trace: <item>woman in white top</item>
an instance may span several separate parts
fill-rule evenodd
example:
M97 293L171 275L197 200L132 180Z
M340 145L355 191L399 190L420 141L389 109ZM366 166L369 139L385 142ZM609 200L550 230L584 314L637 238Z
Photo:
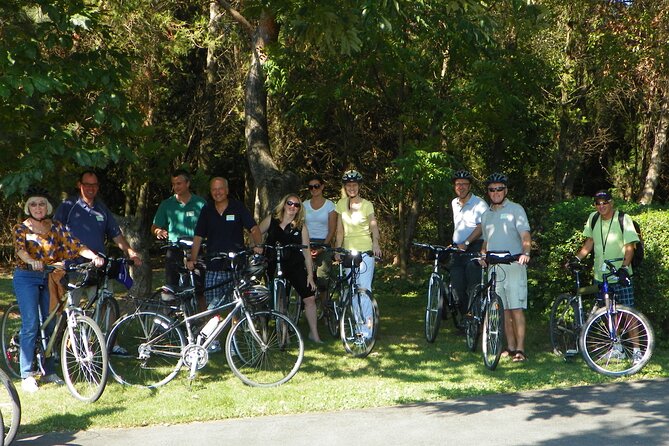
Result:
M334 203L323 196L324 184L323 178L319 175L313 175L307 179L307 188L312 197L304 202L304 208L306 212L305 221L310 237L310 242L322 243L327 245L331 245L335 235L336 229L337 216ZM317 268L317 284L320 290L327 291L327 280L329 273L331 262L331 254L320 249L312 250L312 256L314 256L314 264Z

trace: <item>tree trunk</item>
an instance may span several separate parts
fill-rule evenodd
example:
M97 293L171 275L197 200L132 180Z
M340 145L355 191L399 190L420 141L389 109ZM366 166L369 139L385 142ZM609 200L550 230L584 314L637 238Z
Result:
M654 139L649 166L645 181L644 187L639 200L640 203L646 205L651 204L661 173L663 158L667 143L667 134L669 126L669 88L664 87L661 97L660 112L654 134Z

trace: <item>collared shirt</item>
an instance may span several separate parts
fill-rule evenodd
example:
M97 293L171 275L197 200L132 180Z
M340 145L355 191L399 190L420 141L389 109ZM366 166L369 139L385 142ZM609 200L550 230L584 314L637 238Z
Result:
M182 237L193 237L195 226L197 222L202 208L205 206L206 202L202 197L192 194L188 202L184 203L178 201L174 195L162 201L154 217L153 224L168 231L168 237L170 242L175 242Z
M507 251L514 255L523 253L523 248L521 234L524 232L530 232L530 228L527 216L522 206L506 198L498 209L493 209L491 205L483 215L481 223L482 229L482 235L487 244L487 251Z
M453 237L452 239L454 244L463 244L476 228L481 222L481 218L487 208L486 202L472 193L469 199L463 206L457 197L453 199L451 205L453 216L454 226Z
M601 282L603 279L604 261L619 258L624 258L625 250L624 245L630 243L637 243L639 239L630 216L625 214L623 220L624 231L622 231L618 219L619 211L616 210L610 220L605 220L600 216L595 224L594 228L590 227L592 219L597 212L591 213L585 225L583 232L584 237L593 238L594 248L594 272L595 280ZM613 263L619 268L622 264L622 260ZM610 282L616 282L618 278L612 277ZM629 268L630 275L633 273L631 265L627 267Z
M112 239L122 234L122 232L116 220L110 210L99 200L95 200L92 207L87 204L81 197L69 197L58 207L54 215L54 220L58 221L64 224L69 231L87 247L96 252L105 253L105 237Z
M214 203L207 203L202 209L195 228L194 234L206 240L208 253L225 253L238 251L244 249L244 228L249 230L256 226L256 222L251 214L242 203L236 200L229 199L227 209L221 214L217 211ZM223 264L214 264L210 262L206 265L208 269L216 270L221 268Z

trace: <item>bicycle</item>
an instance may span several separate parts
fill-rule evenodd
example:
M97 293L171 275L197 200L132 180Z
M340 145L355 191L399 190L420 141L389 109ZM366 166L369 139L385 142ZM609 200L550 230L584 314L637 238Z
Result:
M481 270L481 281L473 299L470 303L469 310L464 319L466 343L470 351L475 352L480 333L482 338L481 342L484 365L491 371L495 370L501 357L504 335L504 306L500 296L496 293L497 275L497 265L502 264L510 264L518 260L521 255L512 255L507 251L488 251L485 255L473 257L472 261L485 260L490 278L486 283L486 269Z
M446 318L446 314L451 314L456 329L462 328L464 315L462 313L459 306L459 302L452 288L448 275L450 271L446 265L444 268L446 272L442 272L440 263L449 258L450 254L456 252L462 252L457 248L452 246L446 247L445 246L414 242L413 246L429 250L430 254L430 258L433 258L433 267L428 282L427 302L424 321L425 335L427 342L432 343L436 340L440 326L441 320ZM443 309L446 305L447 312Z
M338 264L339 269L338 274L330 289L328 302L324 307L324 317L330 333L335 337L339 335L345 349L348 353L361 358L370 354L376 342L379 321L378 306L370 291L358 287L358 278L363 255L372 255L368 252L362 253L350 249L323 247L326 249L344 256ZM345 273L344 268L350 268L349 274Z
M0 392L0 418L4 427L3 431L3 445L7 446L11 444L15 438L19 428L21 419L21 405L19 396L13 382L4 370L0 369L0 380L6 392Z
M226 299L222 299L213 308L191 315L176 311L174 319L159 312L142 310L143 305L138 305L137 311L122 318L112 328L108 343L119 342L129 351L127 356L116 355L110 358L109 369L120 384L151 388L162 386L172 380L184 365L189 369L189 379L194 380L197 371L207 364L209 357L208 348L226 328L230 327L225 344L226 360L234 375L248 385L256 387L270 387L282 384L291 379L298 371L303 359L304 344L298 329L288 317L273 310L261 309L269 299L269 290L254 279L261 274L254 265L245 267L250 250L235 253L217 254L210 258L229 260L233 267L233 278L216 286L223 286L231 282L233 286ZM195 288L187 287L175 292L175 298L182 301L193 295ZM229 311L226 317L222 318L221 313Z
M598 287L594 285L582 287L580 276L584 266L578 258L573 258L566 265L574 277L574 292L560 294L553 303L550 316L550 337L554 354L568 359L573 357L579 353L579 338L581 329L587 319L600 307L595 302L588 311L584 306L582 296L598 294Z
M582 328L579 338L579 347L586 362L591 369L605 375L615 377L634 374L646 365L651 358L654 346L654 333L652 327L646 317L636 309L622 305L618 305L613 291L609 286L608 279L613 276L619 277L620 271L613 263L623 258L604 261L608 271L603 274L598 296L603 306L595 311L586 321Z
M38 308L40 325L37 337L34 369L44 376L44 360L55 354L54 350L57 340L60 340L60 360L64 380L71 394L76 398L85 402L93 402L98 400L104 391L107 380L108 355L103 333L94 320L84 314L83 310L73 305L72 291L86 285L82 280L74 284L68 284L68 289L52 311L45 317ZM3 316L1 325L3 357L10 373L17 378L21 378L19 359L19 335L21 320L18 304L14 302L7 310ZM51 265L44 268L44 277L60 267L67 272L83 272L90 265L84 264L65 267ZM55 321L53 334L49 337L46 335L47 327Z
M302 300L295 289L285 278L282 267L282 261L284 257L284 250L289 249L301 250L309 248L309 246L298 244L274 245L266 244L262 244L258 246L274 251L276 260L276 270L272 282L272 301L273 309L282 313L290 318L293 323L298 324L302 309Z

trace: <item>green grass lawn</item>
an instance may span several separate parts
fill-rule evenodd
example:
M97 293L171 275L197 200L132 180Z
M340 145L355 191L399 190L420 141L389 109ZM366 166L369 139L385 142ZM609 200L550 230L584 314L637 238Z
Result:
M347 356L339 340L333 340L322 326L321 337L328 342L321 346L307 341L304 361L298 374L288 383L273 389L258 389L245 386L230 372L223 353L214 354L208 364L191 384L185 371L164 387L153 391L124 387L111 380L100 400L92 404L84 404L74 399L65 387L45 386L33 395L21 393L23 409L21 432L39 432L168 424L263 415L344 410L450 399L477 395L610 382L614 380L591 371L580 358L567 362L550 353L546 315L528 314L528 363L516 363L502 359L496 371L490 372L483 365L480 352L471 353L466 350L463 337L454 331L450 319L442 328L435 343L430 345L423 338L423 319L426 269L417 269L411 281L399 279L393 266L379 267L375 283L381 316L379 341L369 358L358 359ZM669 376L667 346L658 344L653 359L639 374L618 380L631 380ZM0 299L4 308L12 299L10 278L3 276L0 280ZM301 328L306 333L304 321Z

